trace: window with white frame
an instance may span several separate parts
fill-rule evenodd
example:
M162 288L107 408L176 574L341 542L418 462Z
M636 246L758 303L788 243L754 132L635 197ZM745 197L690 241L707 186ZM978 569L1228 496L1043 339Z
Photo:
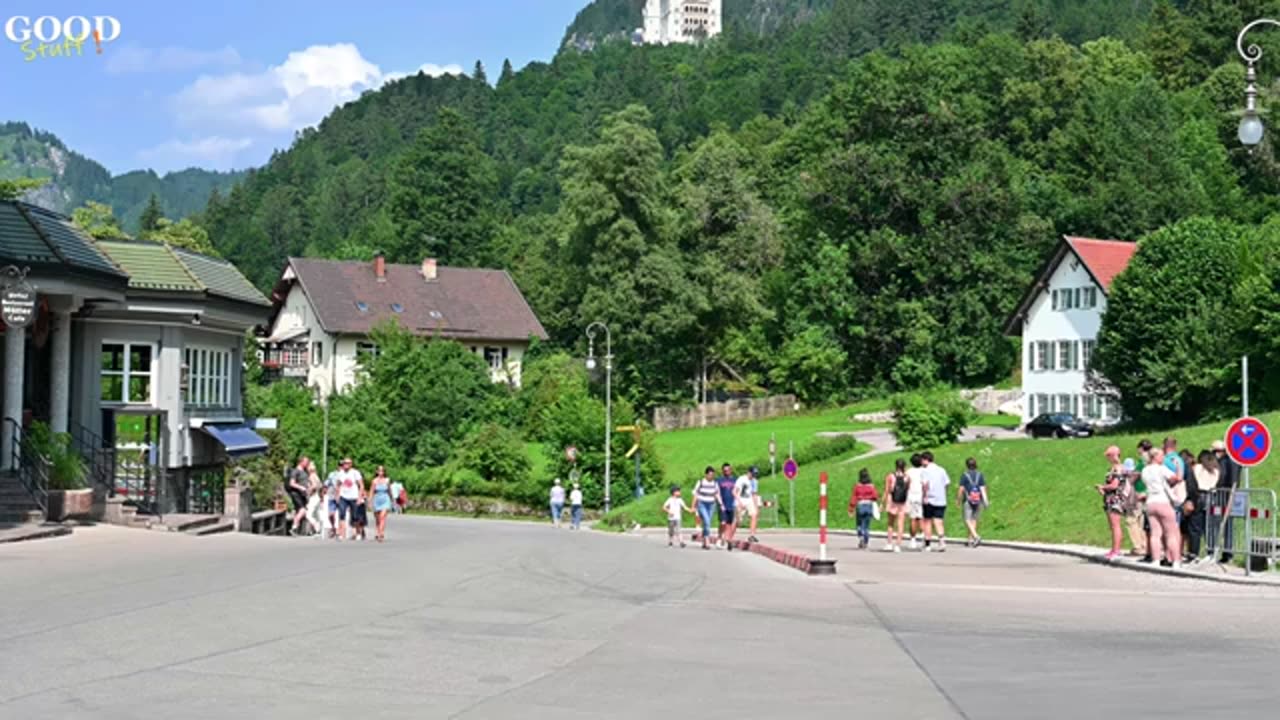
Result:
M1057 397L1057 403L1056 412L1076 414L1076 396L1069 394L1059 394Z
M323 355L324 346L322 341L313 341L312 344L311 360L313 365L318 366L323 365L324 359L324 353Z
M102 344L100 356L100 400L105 403L150 403L152 386L153 346L145 343L119 343L107 342Z
M1052 350L1052 343L1045 341L1038 341L1035 343L1036 349L1036 356L1033 370L1042 371L1053 369L1054 361Z
M1091 366L1092 358L1096 349L1096 340L1085 340L1081 342L1081 369L1088 371Z
M1073 341L1064 341L1057 341L1057 365L1058 369L1063 371L1076 369L1075 363L1076 355L1076 343Z
M1038 394L1034 396L1035 400L1033 406L1034 410L1033 415L1044 414L1052 411L1050 404L1050 396L1046 394Z
M1091 286L1083 289L1083 303L1082 307L1086 309L1092 309L1097 307L1098 299L1096 287Z
M1102 399L1100 396L1093 394L1087 394L1084 396L1085 402L1085 415L1090 419L1101 419L1103 414Z
M484 347L484 357L486 362L493 372L501 372L505 370L509 350L505 347Z
M356 347L357 351L357 356L366 355L372 359L377 358L380 354L380 348L376 343L368 342L358 342Z
M187 383L183 396L184 404L201 407L225 407L231 405L232 365L232 354L231 350L194 346L184 347L184 360L187 370Z

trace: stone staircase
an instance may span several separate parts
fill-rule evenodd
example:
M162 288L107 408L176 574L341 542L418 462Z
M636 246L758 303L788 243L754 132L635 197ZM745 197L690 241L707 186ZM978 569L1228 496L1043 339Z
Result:
M15 474L11 472L0 472L0 522L44 522L45 514Z

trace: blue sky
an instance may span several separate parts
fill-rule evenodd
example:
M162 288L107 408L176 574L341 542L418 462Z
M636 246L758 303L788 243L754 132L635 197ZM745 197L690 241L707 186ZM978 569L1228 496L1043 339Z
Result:
M20 45L0 32L0 120L20 120L57 134L70 148L104 164L113 173L148 167L164 172L191 166L224 169L262 165L273 149L287 147L296 131L317 122L335 106L399 75L417 72L470 71L479 58L493 82L507 57L518 69L533 60L550 60L567 25L588 0L376 0L333 2L326 0L217 0L205 3L104 0L5 0L0 7L0 23L16 17L112 15L120 24L120 35L96 54L91 40L80 56L25 59ZM15 33L21 33L23 21L15 21Z

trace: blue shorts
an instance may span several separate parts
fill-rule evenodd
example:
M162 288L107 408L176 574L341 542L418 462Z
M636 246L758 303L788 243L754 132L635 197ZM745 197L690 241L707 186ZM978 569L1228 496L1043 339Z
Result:
M735 508L732 506L726 506L720 509L720 522L723 524L733 524L735 520Z

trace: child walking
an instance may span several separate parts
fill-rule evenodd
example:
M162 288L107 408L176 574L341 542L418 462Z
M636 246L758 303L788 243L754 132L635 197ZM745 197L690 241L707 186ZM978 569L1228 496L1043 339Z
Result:
M864 468L860 470L858 481L852 489L848 510L850 518L856 515L857 531L859 539L858 549L865 549L869 546L870 534L870 526L879 497L878 489L874 486L869 470Z
M677 538L682 549L686 546L681 530L682 520L682 513L686 512L693 514L693 510L681 499L681 489L677 486L671 486L670 496L665 502L663 507L668 517L668 546L672 547Z

